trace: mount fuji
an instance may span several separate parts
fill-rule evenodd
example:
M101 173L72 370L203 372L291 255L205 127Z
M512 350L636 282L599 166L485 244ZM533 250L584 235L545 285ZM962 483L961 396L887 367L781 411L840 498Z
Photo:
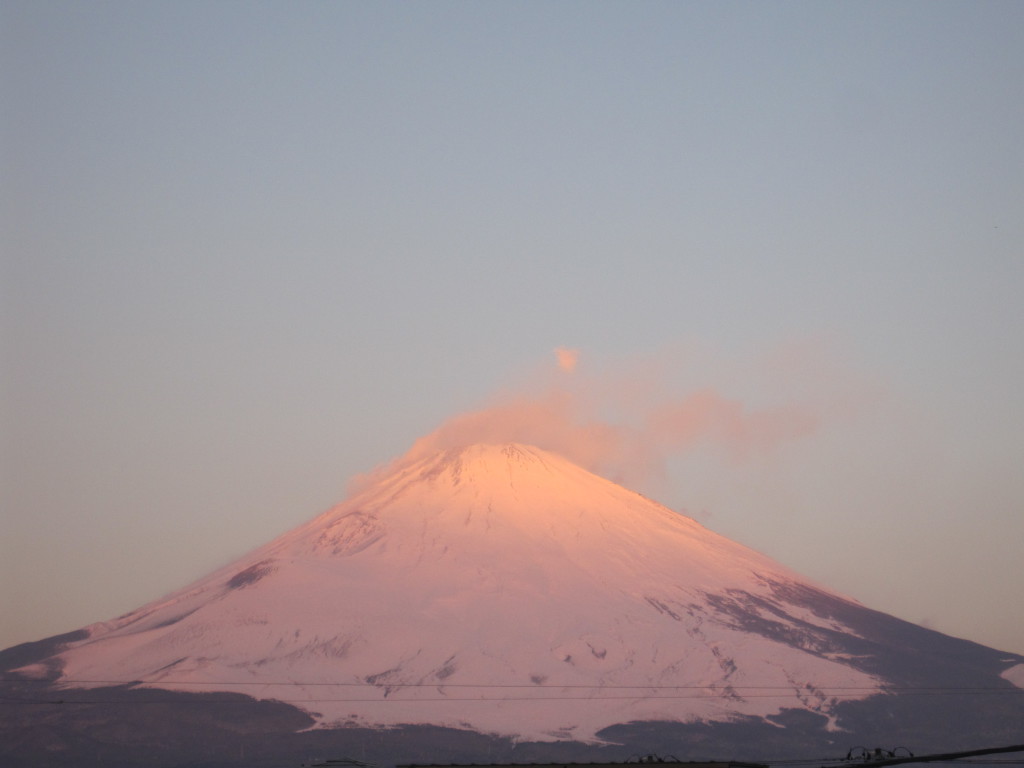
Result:
M687 743L764 758L751 744L842 750L864 738L927 738L927 749L976 747L978 738L1018 740L1024 719L1023 658L907 624L815 585L777 562L549 452L525 444L473 445L398 462L373 476L345 502L190 586L113 620L0 653L8 702L20 703L21 727L50 722L48 731L27 737L1 732L10 764L41 765L39 755L94 754L114 765L126 740L141 750L148 727L166 747L176 719L204 731L206 764L232 764L232 750L259 721L262 734L279 733L278 743L344 743L377 760L495 757L523 745L567 758L601 751L664 748L678 755ZM166 764L202 764L200 757L179 744ZM372 734L393 736L388 757L366 745ZM157 704L162 720L158 729L141 703ZM54 701L78 704L69 715L54 715ZM130 737L113 733L128 721L139 723Z

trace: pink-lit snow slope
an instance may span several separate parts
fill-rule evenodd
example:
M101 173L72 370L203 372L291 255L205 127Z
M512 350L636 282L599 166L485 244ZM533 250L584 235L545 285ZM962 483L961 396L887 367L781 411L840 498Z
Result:
M429 723L533 739L591 739L604 726L636 720L726 719L738 715L766 716L789 706L830 713L837 697L876 693L880 681L849 666L842 655L816 652L744 628L720 609L723 596L745 593L770 602L772 622L847 632L839 623L777 596L771 585L807 585L797 574L675 512L538 448L512 445L477 445L445 452L383 472L350 499L195 584L120 618L89 627L90 637L63 652L62 684L76 687L128 680L183 691L237 691L257 698L283 700L315 714L322 726Z

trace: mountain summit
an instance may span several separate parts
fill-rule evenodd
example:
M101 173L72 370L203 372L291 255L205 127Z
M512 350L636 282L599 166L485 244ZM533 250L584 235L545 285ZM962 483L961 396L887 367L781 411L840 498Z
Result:
M475 444L396 464L372 477L350 499L189 587L120 617L71 634L13 672L65 689L116 685L190 692L226 691L289 704L310 714L320 728L433 725L536 741L602 741L623 723L780 722L804 711L826 731L845 727L843 712L902 686L1013 685L997 675L1024 660L912 626L811 584L789 569L674 512L537 447Z

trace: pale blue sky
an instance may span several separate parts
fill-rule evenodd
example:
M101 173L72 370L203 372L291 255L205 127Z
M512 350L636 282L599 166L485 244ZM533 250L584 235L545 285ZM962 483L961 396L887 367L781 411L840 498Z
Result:
M1024 406L1024 5L1018 2L766 3L500 3L0 2L3 502L0 647L111 618L203 574L342 499L348 478L400 453L440 422L551 365L555 346L577 347L592 382L633 370L685 392L707 385L754 404L775 399L858 402L807 440L758 461L736 464L706 450L674 459L668 479L642 491L868 605L997 647L1024 653ZM803 363L772 364L796 348Z

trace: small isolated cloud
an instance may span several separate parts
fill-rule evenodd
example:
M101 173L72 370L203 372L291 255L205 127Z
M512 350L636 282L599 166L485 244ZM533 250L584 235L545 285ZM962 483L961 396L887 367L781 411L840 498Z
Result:
M570 373L574 371L577 365L580 353L579 350L561 347L555 349L555 353L557 357L559 368L566 373Z

